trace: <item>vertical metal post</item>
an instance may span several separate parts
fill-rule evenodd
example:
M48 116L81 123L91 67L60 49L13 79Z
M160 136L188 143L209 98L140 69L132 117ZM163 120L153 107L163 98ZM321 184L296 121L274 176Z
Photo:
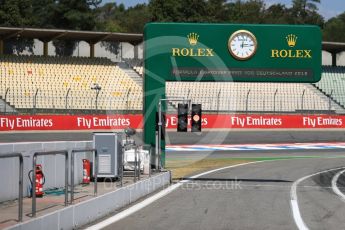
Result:
M127 92L126 99L127 114L128 112L129 114L129 97L131 90L131 88L129 88Z
M68 151L66 155L65 153L65 196L64 203L66 207L68 204Z
M333 93L333 89L332 89L330 94L328 98L329 98L329 108L328 108L330 112L331 108L331 102Z
M70 87L67 91L65 98L65 108L67 111L68 107L68 97L71 90L71 89Z
M138 181L137 180L137 168L138 164L137 155L137 148L138 147L134 146L134 153L135 157L134 172L134 182Z
M40 152L35 152L33 156L33 165L32 184L32 217L36 217L36 190L35 192L36 184L36 170L37 156L50 155L56 155L60 154L65 155L65 194L64 205L67 206L68 204L68 151L64 150L60 151Z
M72 204L74 200L74 150L72 150L71 155L71 196L70 203Z
M158 163L157 168L159 172L161 169L161 143L162 127L162 116L161 118L162 114L161 101L160 99L158 106L160 107L158 108L159 114L158 131L158 145L157 143L158 149Z
M301 109L303 113L304 107L304 100L305 90L304 88L301 98Z
M73 149L71 153L71 192L71 198L70 203L72 204L74 200L74 167L75 157L75 153L81 153L90 152L94 153L94 157L95 161L94 164L95 169L94 174L94 196L97 196L97 191L98 165L98 154L96 149Z
M33 160L33 165L32 182L32 186L31 190L32 196L32 217L36 217L36 189L35 191L36 185L36 163L37 157L34 153Z
M20 222L23 220L23 157L20 153L19 158L20 165L19 170L19 198L18 202L19 202L18 214L18 218Z
M121 161L121 168L120 166L121 170L121 179L120 183L121 187L123 186L123 182L124 170L124 159L125 147L121 148L123 149L122 155L121 158L122 163Z
M7 96L10 89L9 86L6 90L5 95L5 101L4 112L6 115L7 105Z
M98 153L96 149L93 150L93 151L95 155L95 165L94 180L94 196L97 196L98 191L98 187L96 186L98 186L97 181L98 183L98 163L99 165L98 160Z
M135 147L137 148L135 148L138 155L138 180L140 180L140 166L141 162L140 157L140 152L138 148L138 146Z
M219 113L220 105L220 99L221 89L220 89L217 95L217 113Z
M249 89L247 93L246 100L246 112L248 112L248 107L249 95L251 90Z
M162 126L162 101L181 101L185 103L187 100L190 108L191 100L189 99L159 99L158 108L158 144L156 141L156 145L158 149L158 151L156 151L158 156L158 166L157 164L158 171L162 171L160 170L164 167L162 165L161 154L161 144ZM188 109L189 111L189 108Z
M156 173L158 170L159 160L158 153L159 155L158 144L159 140L158 135L158 131L156 131L156 143L157 143L155 147L155 160L154 158L155 164L155 169Z
M37 101L37 97L39 89L36 89L36 91L34 97L33 104L34 102L33 106L34 112L33 110L34 115L36 112Z
M276 96L278 92L278 90L277 88L274 94L273 103L274 103L273 108L274 113L276 110Z
M18 157L19 159L19 170L18 191L18 221L21 222L22 222L23 218L23 157L21 153L10 153L6 154L0 154L0 158L9 158Z

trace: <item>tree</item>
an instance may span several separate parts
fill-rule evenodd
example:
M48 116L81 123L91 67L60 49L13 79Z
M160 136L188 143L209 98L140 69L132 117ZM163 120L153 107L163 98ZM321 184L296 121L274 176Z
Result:
M290 19L291 17L290 23L293 24L313 24L321 26L323 25L324 21L323 17L317 12L318 10L317 3L320 3L320 0L293 0L293 4L291 10L290 9L291 13Z
M208 17L207 18L208 21L211 22L226 22L228 18L228 10L227 3L226 5L227 0L208 0L207 3L206 9Z
M289 20L289 16L288 14L289 12L285 5L279 4L274 4L269 7L266 10L264 14L264 21L265 23L274 24L288 24Z
M264 21L265 3L261 0L251 0L243 2L244 1L238 0L234 3L231 3L228 5L229 9L229 22L242 23L263 23Z
M51 26L55 28L77 30L93 30L96 26L96 22L94 13L95 11L90 7L96 7L101 2L98 0L58 0L50 5L51 11L48 18L46 23ZM76 41L65 41L61 40L59 41L52 41L56 49L56 54L59 56L71 56L76 46Z
M323 39L326 41L341 42L345 42L345 12L335 17L330 19L325 23L323 31Z
M206 1L204 0L184 0L186 1L182 1L179 11L180 12L180 16L179 21L190 22L203 22L207 21L207 8Z
M0 0L0 26L11 27L30 27L34 25L34 20L33 13L31 5L32 5L32 0ZM9 54L17 53L18 54L25 50L33 54L33 45L34 43L32 39L27 39L21 38L19 34L18 36L9 39L5 41L4 53Z
M139 4L137 5L129 8L125 11L124 16L125 17L121 18L121 24L120 22L121 27L125 29L126 32L137 33L142 33L144 27L146 23L150 22L151 18L151 15L148 6L145 4Z
M164 22L176 22L180 21L183 17L183 12L181 12L181 8L182 2L185 0L151 0L149 3L149 9L152 16L151 20L153 21Z

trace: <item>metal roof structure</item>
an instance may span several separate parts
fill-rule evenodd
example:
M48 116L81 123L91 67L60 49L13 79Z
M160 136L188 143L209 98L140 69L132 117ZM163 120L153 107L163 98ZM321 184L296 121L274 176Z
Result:
M94 44L102 41L113 42L127 42L135 46L143 42L143 34L127 33L98 32L96 31L85 31L69 30L53 29L31 28L7 27L0 27L0 53L4 52L3 51L3 43L7 40L13 38L19 37L26 38L37 39L41 40L44 44L44 55L47 55L47 42L54 40L68 40L85 41L90 44L90 56L94 56ZM332 56L332 65L336 65L336 55L341 52L345 51L345 43L333 42L322 42L322 50L329 52Z
M345 51L345 43L333 42L322 42L322 50L332 53L339 53Z
M34 39L38 39L44 42L46 42L57 39L62 40L82 40L94 44L101 41L118 42L127 42L135 45L141 43L143 40L143 34L121 33L104 32L88 31L67 30L53 29L24 28L6 27L0 27L0 39L5 40L16 37L30 38Z
M0 27L0 40L6 40L15 37L22 37L27 38L38 39L45 42L57 39L62 40L82 40L94 44L101 41L118 42L127 42L135 45L141 43L143 40L143 34L125 33L100 32L94 31L83 31L71 30L49 29L32 28L6 27ZM337 53L345 51L345 43L331 42L322 42L322 49L331 53Z

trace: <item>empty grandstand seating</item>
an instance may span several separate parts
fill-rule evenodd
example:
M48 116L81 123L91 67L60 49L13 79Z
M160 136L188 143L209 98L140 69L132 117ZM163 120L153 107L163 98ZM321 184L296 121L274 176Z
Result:
M134 72L135 70L141 77L143 74L143 60L141 59L125 59L125 61L129 66L133 68Z
M317 88L319 88L326 95L333 99L335 101L339 103L340 105L345 106L345 90L344 92L345 86L345 67L341 67L323 66L322 71L323 69L323 75L321 79L318 83L315 84Z
M126 68L119 66L105 58L48 57L36 56L1 56L0 61L0 97L20 112L35 109L52 110L56 111L61 110L91 111L96 109L106 111L142 111L142 78L135 78L128 73L128 64ZM167 82L166 93L168 98L186 98L191 99L193 103L201 103L204 111L213 112L289 112L311 112L320 113L329 112L344 113L345 98L342 91L345 87L345 67L324 67L322 80L316 84L284 83L234 83L228 82L206 83L198 82ZM129 65L142 75L142 60L126 60ZM96 84L102 87L99 91L92 86ZM169 104L176 108L178 101ZM96 96L99 92L97 100L96 105Z
M237 83L225 82L211 83L171 82L167 82L166 93L168 98L186 98L190 99L195 103L201 103L204 110L208 111L253 112L310 112L321 113L327 112L345 113L343 104L339 105L336 100L327 96L311 84L291 83ZM139 75L143 74L142 59L126 59L126 61ZM345 104L345 98L338 88L340 100ZM323 79L328 78L327 71L323 75ZM178 102L172 102L171 104L176 107ZM343 77L345 85L345 71L343 71Z
M335 103L310 84L290 83L232 83L228 82L210 83L168 82L167 93L168 97L176 97L184 95L194 103L202 103L203 110L216 111L229 111L234 112L238 111L253 112L313 112L317 113L322 112L344 112L343 108ZM179 102L174 102L175 106Z
M55 109L92 110L97 108L99 110L142 110L142 88L128 76L117 66L108 59L104 58L94 58L56 57L22 56L2 56L0 66L1 85L0 94L9 103L18 109L30 109L34 107L37 109ZM98 84L100 88L96 106L96 98L97 90L91 88L94 84Z

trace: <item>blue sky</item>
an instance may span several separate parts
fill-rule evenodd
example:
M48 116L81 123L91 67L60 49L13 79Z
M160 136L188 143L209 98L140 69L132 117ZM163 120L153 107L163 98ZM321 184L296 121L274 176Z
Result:
M321 4L317 4L319 5L319 12L327 19L328 19L337 15L344 12L345 10L345 0L321 0ZM147 0L103 0L103 3L113 2L120 3L124 3L126 7L135 5L139 3L146 3L149 1ZM265 0L266 5L270 6L269 5L277 3L282 3L290 7L292 0Z

